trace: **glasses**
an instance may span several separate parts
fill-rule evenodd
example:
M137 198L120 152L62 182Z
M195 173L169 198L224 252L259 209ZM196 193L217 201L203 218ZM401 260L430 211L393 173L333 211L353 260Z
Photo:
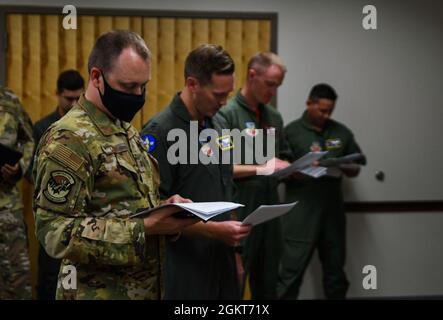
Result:
M62 96L63 98L70 102L74 102L78 100L79 100L80 96L73 97L67 96Z

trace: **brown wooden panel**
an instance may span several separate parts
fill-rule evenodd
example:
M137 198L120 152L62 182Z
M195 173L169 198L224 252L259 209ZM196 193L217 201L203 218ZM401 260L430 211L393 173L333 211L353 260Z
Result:
M113 18L109 16L97 16L99 17L95 17L95 25L96 23L95 32L95 40L102 34L107 32L113 29Z
M235 90L239 89L244 81L244 69L247 67L243 65L242 54L243 56L243 44L242 31L243 29L242 20L227 20L226 37L226 48L235 62Z
M271 22L267 20L261 20L258 22L259 26L259 30L258 37L259 37L258 41L259 51L270 51L271 37Z
M174 67L175 71L175 86L174 84L175 92L183 88L185 79L184 78L184 68L185 60L190 51L192 51L192 19L176 19L175 46L175 63Z
M41 56L42 80L41 84L42 90L42 97L40 113L40 118L54 111L57 105L57 99L55 94L56 90L56 83L59 72L59 35L58 33L60 26L58 17L54 15L46 15L42 17L43 21L42 28L42 52Z
M152 55L151 64L151 80L148 85L147 90L147 100L142 111L143 125L151 118L160 110L160 106L158 106L158 18L143 18L143 27L142 35L150 50Z
M114 28L117 29L123 29L127 30L130 29L130 18L128 17L123 17L117 16L119 17L114 17Z
M159 20L158 57L158 70L157 68L158 75L158 104L161 108L169 104L175 92L174 75L174 63L175 49L174 45L175 23L174 19L168 18L163 18Z
M95 20L93 16L80 16L78 20L78 50L77 67L76 69L86 81L88 78L88 60L90 53L95 41Z
M251 57L259 51L259 28L258 21L246 20L243 23L243 31L242 29L243 44L242 65L246 67L248 62Z
M134 32L135 32L140 35L142 34L142 21L141 17L128 17L129 21L129 29ZM143 123L142 122L142 115L143 109L137 113L131 123L133 124L136 129L140 131L142 127Z
M23 25L23 15L17 14L12 14L7 17L8 44L7 63L7 86L11 88L21 100L23 96Z
M213 44L217 44L220 45L225 48L226 46L226 20L222 19L212 19L210 20L209 33L209 42Z
M208 43L209 41L209 20L207 19L193 19L192 22L192 47L193 49L197 47L202 44Z

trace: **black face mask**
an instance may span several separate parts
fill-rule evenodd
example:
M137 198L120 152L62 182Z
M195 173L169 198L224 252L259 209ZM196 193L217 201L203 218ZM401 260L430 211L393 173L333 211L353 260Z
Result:
M123 121L129 122L133 119L135 115L143 106L145 102L145 88L141 95L127 93L113 89L108 83L102 74L105 86L104 94L101 93L99 87L98 89L101 99L102 103L106 108L114 117L119 119Z

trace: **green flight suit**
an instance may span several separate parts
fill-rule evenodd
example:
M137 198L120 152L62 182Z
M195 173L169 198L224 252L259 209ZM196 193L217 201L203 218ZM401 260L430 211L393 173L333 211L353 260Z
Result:
M317 248L323 271L323 285L326 298L337 299L344 298L349 284L343 269L345 263L346 247L346 223L341 184L341 178L325 176L317 179L309 178L302 180L292 180L286 183L286 197L287 202L299 201L298 205L282 218L283 222L284 248L281 263L277 291L279 298L284 299L294 299L298 297L299 290L305 270L308 265L313 253ZM313 129L305 112L302 117L292 122L285 127L286 138L296 160L310 151L329 151L323 158L340 157L361 151L352 133L348 128L336 121L329 119L321 133Z
M209 142L213 143L211 150L218 148L220 158L224 152L231 152L231 150L220 150L214 140L209 141L198 136L191 136L191 117L178 93L167 108L150 120L144 127L141 134L144 140L151 149L151 154L158 160L161 180L160 192L162 199L177 194L196 202L221 201L232 201L232 164L220 164L190 163L194 145L195 155L199 154L204 157L203 153L204 147ZM219 240L201 236L189 236L183 235L176 241L167 243L165 267L165 299L212 299L240 299L240 290L238 284L235 261L234 249ZM186 134L184 142L186 161L173 164L168 159L168 152L176 142L167 140L168 135L174 128ZM217 136L221 136L221 130L226 127L221 116L217 115L210 119L206 119L206 128L216 129ZM221 221L230 220L230 213L214 217L212 221ZM195 127L199 133L203 129L194 122Z
M37 238L50 256L62 260L58 282L57 299L159 299L161 295L161 250L164 237L145 234L143 219L133 219L128 216L141 208L152 208L159 204L158 184L159 178L156 161L146 153L145 147L136 129L129 123L118 120L112 120L89 101L83 95L70 111L46 131L41 140L35 156L33 174L35 183L34 210Z
M41 244L39 244L38 257L37 293L37 299L42 300L55 300L55 296L56 292L58 275L60 267L61 261L60 259L54 259L48 255ZM53 112L49 114L35 123L33 129L33 136L36 146L45 132L52 124L60 119L60 114L57 107ZM31 174L32 176L33 161L31 161L28 171L27 176L32 180Z
M23 203L20 194L17 182L12 184L3 180L0 175L0 300L7 299L31 299L31 276L25 224L23 218ZM19 162L21 173L24 174L30 163L34 146L34 142L32 136L32 123L16 95L7 88L0 87L0 143L15 150L20 151L23 155Z
M273 106L259 104L259 114L254 112L248 107L244 98L239 91L220 111L228 123L228 129L238 129L245 134L245 139L241 149L242 159L236 164L257 164L257 159L253 156L253 163L246 163L247 158L246 153L251 154L254 142L259 135L255 130L263 128L263 141L264 155L268 155L273 151L278 158L288 159L290 155L284 136L282 116ZM244 241L242 254L245 270L249 275L252 299L276 299L275 287L282 244L281 233L281 220L277 218L253 228L250 234ZM239 219L242 220L261 205L270 205L279 203L277 190L278 179L267 176L249 176L251 177L239 178L234 180L238 190L235 201L246 205L239 210ZM275 137L275 150L267 150L267 140L271 137Z

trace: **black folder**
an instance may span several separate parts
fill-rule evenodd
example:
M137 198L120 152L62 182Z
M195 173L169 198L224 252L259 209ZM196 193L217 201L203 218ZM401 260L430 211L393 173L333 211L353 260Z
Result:
M0 143L0 168L5 164L9 164L9 165L13 166L22 158L23 154L20 152Z

